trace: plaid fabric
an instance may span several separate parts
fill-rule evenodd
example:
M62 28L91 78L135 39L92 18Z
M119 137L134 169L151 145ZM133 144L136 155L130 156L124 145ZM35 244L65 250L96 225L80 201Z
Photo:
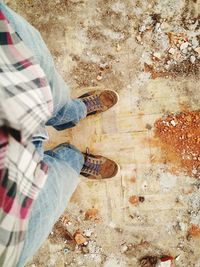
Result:
M16 32L15 33L0 9L0 267L11 267L16 266L20 256L23 245L31 206L42 188L46 180L48 168L46 164L40 161L40 158L31 142L32 137L37 128L49 118L53 110L52 95L43 71L34 59L31 53L20 38Z

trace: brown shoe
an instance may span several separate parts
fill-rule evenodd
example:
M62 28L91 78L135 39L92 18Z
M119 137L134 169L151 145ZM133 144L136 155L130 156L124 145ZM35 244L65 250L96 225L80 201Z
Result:
M95 90L90 92L89 92L79 97L84 103L86 105L87 109L87 116L103 112L109 109L115 105L118 101L119 97L117 93L115 91L109 90Z
M89 150L87 149L86 153L82 153L85 157L85 161L83 167L80 174L90 179L103 179L115 177L118 172L119 168L117 164L113 161L105 157L99 155L95 155L89 154Z

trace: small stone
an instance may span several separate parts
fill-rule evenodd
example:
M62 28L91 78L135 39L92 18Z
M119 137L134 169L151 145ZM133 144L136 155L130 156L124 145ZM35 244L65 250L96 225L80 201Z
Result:
M111 228L115 228L116 226L116 224L115 223L111 221L109 224L109 225Z
M136 40L139 42L143 41L142 40L141 36L139 34L137 37L136 35Z
M174 48L170 48L168 52L173 55L174 55L175 51L175 49Z
M190 58L190 62L193 64L196 60L195 56L191 56Z
M198 48L195 48L195 50L200 56L200 47L196 47Z
M96 79L99 81L102 80L102 76L100 75L98 75Z
M193 169L192 172L192 174L196 175L198 171L196 170L198 169Z
M165 30L170 28L170 26L167 22L163 22L160 27L161 27L161 29Z
M153 56L159 59L161 58L161 54L159 52L155 52L154 51Z
M181 231L184 232L187 230L187 224L183 223L184 222L179 222L179 226Z
M199 45L199 43L196 37L193 37L192 40L192 48L194 49L198 47Z
M117 45L117 48L116 49L118 52L121 51L122 48L121 47L118 43Z
M132 196L130 197L129 198L129 202L134 205L134 204L138 204L139 200L139 197L137 196Z
M87 237L91 237L91 236L93 232L93 230L89 229L88 229L84 231L84 235Z
M176 125L176 123L173 119L170 123L175 127Z
M180 47L180 50L184 50L188 48L189 43L187 42L183 43L182 43Z
M89 248L85 246L82 247L82 251L84 254L88 254L89 252Z
M121 253L125 253L128 249L128 246L125 244L124 243L121 247Z
M188 50L187 49L183 49L182 52L183 54L187 54ZM187 58L186 56L185 59Z
M100 63L99 65L102 70L107 69L109 69L110 65L109 67L109 63L105 62L106 63Z
M144 25L140 27L139 30L140 32L144 32L146 30L146 26Z

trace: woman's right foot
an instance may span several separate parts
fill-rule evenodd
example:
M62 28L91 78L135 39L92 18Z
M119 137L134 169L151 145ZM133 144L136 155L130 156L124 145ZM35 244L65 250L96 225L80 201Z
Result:
M93 90L79 97L79 99L81 99L83 101L87 108L87 116L100 113L105 111L109 109L115 105L118 102L119 98L118 94L115 91L111 90Z

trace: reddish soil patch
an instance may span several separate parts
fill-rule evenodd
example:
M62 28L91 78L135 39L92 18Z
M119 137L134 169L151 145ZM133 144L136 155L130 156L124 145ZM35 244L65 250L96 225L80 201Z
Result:
M99 213L98 209L92 208L93 209L88 209L85 213L85 220L98 220Z
M164 152L171 163L174 163L179 170L186 170L187 174L193 177L200 178L200 111L192 111L190 112L182 112L178 114L171 114L164 118L157 120L155 124L155 135L160 142L158 142Z
M200 228L196 225L192 225L188 232L188 233L190 236L200 238Z

